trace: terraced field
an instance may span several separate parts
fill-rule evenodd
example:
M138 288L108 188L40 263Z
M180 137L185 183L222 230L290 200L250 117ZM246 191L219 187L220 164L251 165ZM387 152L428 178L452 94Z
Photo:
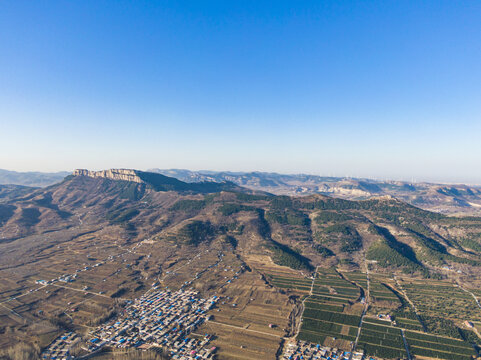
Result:
M357 350L362 349L370 356L374 356L384 358L407 358L407 354L402 337L401 329L391 326L389 321L384 321L368 318L364 318L358 343Z
M370 302L378 303L383 302L388 302L390 306L400 307L402 304L399 298L388 285L384 283L377 280L372 279L370 286Z
M369 294L370 314L364 317L356 349L358 351L362 350L369 356L388 359L401 358L433 358L451 360L467 360L476 355L470 342L455 338L426 333L407 300L392 278L374 274L370 277ZM296 278L288 276L269 276L270 280L275 286L296 292L305 297L301 328L298 335L299 339L317 344L336 347L346 350L351 350L358 333L363 306L361 302L366 295L368 287L366 274L359 272L339 272L333 269L318 269L312 288L312 295L310 293L312 278ZM435 290L429 290L422 281L402 283L407 293L412 296L416 307L434 314L438 311L437 303L447 296L453 296L453 303L448 303L451 306L461 301L466 305L469 299L475 307L474 299L460 289L442 281L434 282ZM385 314L393 314L393 321L379 319L377 314L381 312ZM432 292L436 292L433 303L427 300ZM450 307L444 312L450 315Z
M286 276L272 275L268 275L270 282L278 288L295 290L295 291L308 294L310 290L312 282L312 279L304 278L297 278Z
M305 307L301 329L299 335L299 339L321 344L339 347L343 349L350 350L353 342L356 337L360 320L360 309L353 306L360 297L360 289L344 278L334 270L319 270L317 274L314 282L312 295L307 298L305 302Z
M465 292L455 285L446 282L406 281L403 285L410 299L414 302L417 309L423 314L430 316L438 316L447 319L457 320L461 319L473 321L481 321L481 311L472 297L469 293Z
M410 318L404 317L396 316L395 321L397 326L404 329L408 329L412 330L423 331L423 327L417 319Z
M355 283L364 289L364 291L367 291L367 280L366 273L363 273L358 271L355 271L351 272L343 272L343 276L350 281Z
M471 359L471 356L476 354L473 349L467 342L460 340L432 335L406 330L405 334L411 353L417 356L429 357L434 358L450 360L466 360Z

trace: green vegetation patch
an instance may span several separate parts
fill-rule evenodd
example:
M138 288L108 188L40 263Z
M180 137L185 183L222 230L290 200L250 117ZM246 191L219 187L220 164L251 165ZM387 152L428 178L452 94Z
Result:
M309 293L310 291L312 280L308 279L304 279L287 277L272 275L268 275L267 277L272 284L277 287L287 289L296 290L302 292Z
M119 224L128 222L130 220L139 214L141 212L137 209L121 209L114 211L107 214L106 218L110 221L111 224Z
M286 210L279 210L271 210L266 213L266 219L271 222L274 222L285 225L302 226L309 226L310 222L309 217L304 213L300 211L290 210L284 211Z
M0 226L7 222L13 215L15 211L16 207L12 205L10 205L0 204Z
M303 315L303 318L307 318L319 320L322 320L339 324L344 324L354 326L358 326L360 322L360 316L356 315L352 315L315 309L310 308L306 308Z
M215 228L209 221L200 221L196 220L189 223L184 226L179 230L178 235L181 241L186 244L191 245L197 245L202 242L209 240L216 233Z
M33 207L31 208L23 208L21 214L19 221L22 225L29 227L29 226L33 226L40 222L40 217L41 213L38 208Z
M312 247L320 254L324 257L330 257L335 256L334 252L328 248L323 246L319 244L313 244Z
M456 359L454 360L470 359L471 355L475 355L474 351L470 344L461 340L443 337L410 331L406 331L405 335L412 353L419 356L427 356L442 359Z
M312 270L313 268L311 264L310 265L310 260L288 246L277 242L271 239L270 242L267 246L268 249L272 251L273 255L272 258L273 262L277 264L282 266L286 266L295 269L303 269Z
M360 250L362 247L362 238L354 227L350 225L342 224L335 224L323 229L322 232L324 235L324 241L328 243L332 243L332 242L340 244L340 251L349 253Z
M379 239L370 246L367 253L367 259L372 260L376 260L379 266L384 267L392 266L397 267L404 267L408 269L412 272L417 270L421 270L422 267L419 263L413 250L407 245L397 241L397 239L390 233L388 229L373 225L370 225L369 229L371 233L378 235Z
M358 342L358 349L363 349L366 354L370 356L373 356L386 359L390 359L399 358L403 359L407 358L406 350L393 347L377 345L378 344L372 344L365 342Z
M344 306L343 305L339 305L325 304L310 300L308 300L304 303L306 308L312 308L312 309L328 311L333 312L337 312L342 313L344 308Z
M325 224L331 222L337 222L335 223L344 222L353 219L352 215L343 212L337 211L321 211L315 218L316 223L321 224Z
M306 331L301 330L298 335L298 339L310 342L315 344L319 344L322 345L326 339L327 335L319 333L314 333Z
M198 211L203 209L206 205L206 201L204 200L190 200L186 199L188 200L180 200L170 207L170 210L179 211Z
M226 203L222 205L221 205L218 210L222 215L227 216L237 213L241 211L253 211L257 209L255 207L234 203Z

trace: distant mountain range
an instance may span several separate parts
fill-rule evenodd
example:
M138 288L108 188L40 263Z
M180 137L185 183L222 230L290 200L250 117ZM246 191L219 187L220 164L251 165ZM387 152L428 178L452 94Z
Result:
M386 195L391 196L408 203L427 210L449 214L481 214L481 186L452 185L429 183L412 183L400 181L381 181L369 179L353 178L329 177L301 174L290 175L260 172L229 172L195 171L176 169L150 169L149 171L160 173L187 182L210 181L218 182L229 181L243 187L267 192L277 195L290 195L288 196L319 194L350 200L363 200Z
M0 184L3 185L9 184L16 185L21 185L35 187L43 187L54 184L63 180L71 172L56 172L52 173L38 172L19 172L0 169Z
M180 169L151 169L146 172L161 174L188 183L205 183L204 188L210 187L217 189L212 183L223 183L226 187L234 185L257 191L262 191L277 195L300 196L304 195L321 194L349 200L363 200L383 196L391 196L415 206L428 210L448 214L464 214L481 215L481 186L453 185L430 183L412 183L400 181L381 181L369 179L333 177L329 177L301 174L290 175L264 172L233 172L195 171ZM50 173L32 172L19 172L0 170L0 184L9 184L36 187L44 187L60 182L71 173L65 172Z

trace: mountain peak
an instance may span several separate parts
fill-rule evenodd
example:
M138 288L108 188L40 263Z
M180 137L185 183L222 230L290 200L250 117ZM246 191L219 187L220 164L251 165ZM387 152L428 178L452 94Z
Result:
M244 191L243 189L233 183L224 181L220 183L206 181L202 182L188 183L184 182L173 177L166 176L158 173L147 172L131 169L113 169L97 171L92 171L85 169L76 169L72 175L93 178L97 178L118 181L126 181L144 185L149 187L156 191L174 191L183 192L206 193L221 192L219 191L230 190Z
M85 176L93 178L104 178L114 180L120 180L141 183L145 183L139 176L136 170L130 169L113 169L97 171L92 171L85 169L76 169L73 173L74 176Z

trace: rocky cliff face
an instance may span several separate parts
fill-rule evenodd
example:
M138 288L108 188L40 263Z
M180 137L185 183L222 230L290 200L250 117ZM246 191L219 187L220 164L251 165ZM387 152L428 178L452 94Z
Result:
M104 178L114 180L120 180L133 182L140 183L144 183L144 181L140 178L135 170L127 169L113 169L98 171L92 171L84 169L76 169L73 173L74 176L86 176L94 178Z

